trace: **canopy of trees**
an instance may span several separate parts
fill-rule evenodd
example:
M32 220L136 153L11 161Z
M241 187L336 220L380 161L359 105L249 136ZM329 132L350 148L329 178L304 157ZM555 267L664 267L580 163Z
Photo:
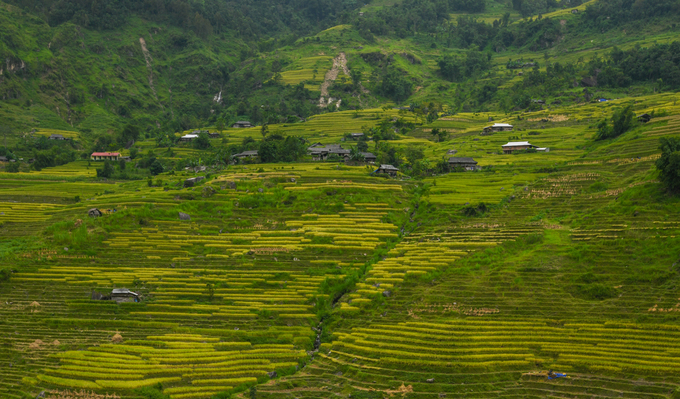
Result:
M218 0L190 1L184 0L12 0L7 1L42 16L52 26L71 21L88 28L104 30L117 28L126 23L132 15L138 15L150 20L170 23L193 30L198 36L207 37L213 33L228 30L238 33L241 37L254 38L289 32L300 33L329 27L351 10L356 9L360 4L355 0L260 0L256 1Z

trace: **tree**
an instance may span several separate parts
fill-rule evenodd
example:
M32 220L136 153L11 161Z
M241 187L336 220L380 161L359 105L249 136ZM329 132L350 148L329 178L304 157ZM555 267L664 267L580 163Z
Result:
M662 152L661 157L657 160L656 165L657 168L660 172L660 179L668 191L673 194L680 194L680 137L662 137L660 140L660 148Z
M200 132L202 133L199 133L197 138L195 138L192 142L194 148L199 149L206 149L211 147L210 139L208 134L204 132Z
M361 152L367 152L368 150L368 145L366 141L362 139L358 142L357 147Z
M442 142L444 140L448 137L448 131L437 128L433 128L431 132L432 136L436 137L438 142Z
M153 161L153 163L149 166L149 170L152 175L157 175L163 172L164 168L161 162L157 159Z
M258 155L263 163L271 163L276 162L277 158L277 144L273 141L265 141L263 140L260 144L259 150L258 151Z
M410 96L414 85L406 78L407 74L394 67L389 67L382 77L382 81L378 88L378 93L397 102L401 102Z
M5 167L5 171L11 173L16 173L20 171L20 163L18 162L11 162Z
M596 140L601 140L618 137L631 129L634 125L635 115L631 105L624 108L619 109L615 112L611 120L613 125L611 127L606 119L602 120L598 125L598 130L595 137Z
M215 292L215 290L213 284L209 283L207 283L206 286L206 293L210 302L212 302L214 298Z
M352 147L350 150L350 160L356 162L364 162L365 158L361 151L359 150L358 146L356 147Z
M127 124L124 128L120 134L119 138L119 142L124 145L125 145L131 141L135 141L139 138L140 134L138 127L132 124Z
M224 117L223 119L222 117L218 119L216 123L216 128L220 134L222 133L225 128L225 124Z
M105 161L103 168L99 169L96 169L97 175L97 177L105 178L109 178L113 175L114 171L114 169L112 165L109 161Z
M268 123L267 125L266 123L262 125L261 130L261 134L264 140L269 133Z
M634 126L635 115L633 109L631 105L629 105L622 109L617 110L614 114L612 119L613 125L613 137L617 137L623 134L629 130Z

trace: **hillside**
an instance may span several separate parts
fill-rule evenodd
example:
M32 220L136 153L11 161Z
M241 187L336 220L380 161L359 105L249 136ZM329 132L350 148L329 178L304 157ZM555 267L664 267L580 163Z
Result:
M678 364L680 259L680 49L677 1L444 1L234 2L230 1L78 2L13 0L0 6L0 132L0 397L61 399L542 398L680 398ZM115 152L114 161L100 161L92 153ZM392 176L379 173L385 163L399 168ZM254 122L251 128L230 127L240 119ZM510 130L489 129L495 123L511 125Z

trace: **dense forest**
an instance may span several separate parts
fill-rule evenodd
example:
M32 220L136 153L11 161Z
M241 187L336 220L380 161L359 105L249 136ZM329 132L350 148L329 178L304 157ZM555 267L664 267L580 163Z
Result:
M360 2L354 0L293 0L284 2L273 0L230 1L218 0L193 1L181 0L76 0L9 0L9 2L35 14L47 21L52 27L70 21L87 28L102 30L109 30L118 28L125 24L132 15L137 15L149 20L168 23L192 30L199 36L203 37L229 30L249 39L255 39L265 36L288 34L301 35L333 25L338 21L349 18L349 12L357 8Z

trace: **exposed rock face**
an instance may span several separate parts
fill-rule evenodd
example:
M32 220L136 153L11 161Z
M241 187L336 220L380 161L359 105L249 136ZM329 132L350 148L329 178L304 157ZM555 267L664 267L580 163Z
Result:
M190 215L187 214L182 212L179 212L179 216L180 220L186 221L190 221L191 219Z

